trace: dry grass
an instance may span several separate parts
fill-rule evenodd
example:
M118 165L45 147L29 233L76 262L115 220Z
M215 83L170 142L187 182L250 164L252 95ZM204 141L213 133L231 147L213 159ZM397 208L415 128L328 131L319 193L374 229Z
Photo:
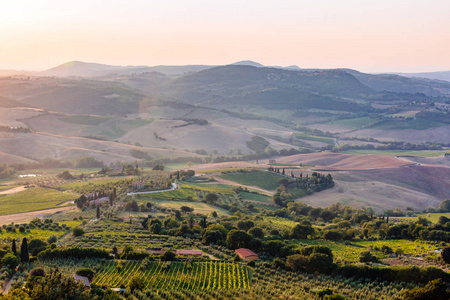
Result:
M371 207L379 212L389 209L399 208L404 209L409 206L419 211L426 209L430 206L437 207L441 201L449 197L448 183L450 180L450 173L447 168L429 167L405 167L401 168L340 172L332 172L336 184L334 188L317 193L298 199L300 201L314 206L325 207L337 202L356 207Z

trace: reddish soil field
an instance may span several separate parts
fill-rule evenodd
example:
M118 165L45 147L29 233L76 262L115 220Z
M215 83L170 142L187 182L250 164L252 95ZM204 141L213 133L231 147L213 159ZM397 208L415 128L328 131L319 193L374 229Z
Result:
M309 154L300 154L277 159L277 163L299 164L301 163L305 165L315 165L315 169L325 168L331 170L359 170L370 169L389 168L393 168L412 164L391 156L365 155L354 155L335 153L311 153Z

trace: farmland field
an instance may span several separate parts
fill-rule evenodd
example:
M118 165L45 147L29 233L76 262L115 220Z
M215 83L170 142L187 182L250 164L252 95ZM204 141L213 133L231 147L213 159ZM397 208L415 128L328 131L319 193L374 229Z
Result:
M303 133L296 133L293 135L298 138L304 140L308 140L312 141L321 142L330 145L334 145L334 140L333 138L317 136L307 134Z
M421 218L425 218L435 224L437 224L440 217L440 216L444 216L448 218L450 218L450 213L417 213L416 216L412 217L394 217L397 219L412 221L418 221L419 217Z
M58 205L67 201L76 199L78 196L71 193L62 193L53 189L41 188L31 188L15 194L0 196L0 215L12 214L16 213L33 211L46 209L55 207Z
M144 270L141 269L141 262L133 261L129 261L123 264L121 272L117 269L118 262L111 262L105 265L98 273L94 280L95 284L102 286L118 287L122 285L126 285L132 277L137 276L143 279L146 288L150 288L170 290L181 290L185 289L192 290L242 289L241 288L250 288L249 272L246 266L221 262L193 263L189 264L176 262L168 263L150 262Z
M219 214L229 215L227 211L218 207L213 206L205 203L199 202L176 201L158 200L153 200L150 202L152 202L156 204L161 207L169 208L178 210L183 206L187 206L193 208L194 208L194 213L207 214L207 215L215 211Z
M87 265L91 267L95 264L96 273L92 283L101 286L107 286L113 288L117 288L121 286L126 286L132 278L136 276L142 279L145 285L145 289L174 290L223 290L246 289L250 288L251 276L251 272L245 265L232 263L218 262L185 263L177 262L153 262L143 263L140 261L105 261L99 264L94 261L77 261L78 264ZM74 273L73 264L68 264L59 260L36 264L49 270L54 267L58 267L69 274Z
M362 118L345 119L328 122L327 121L326 125L330 125L343 127L352 128L358 128L370 126L380 122L378 119L373 119L369 117L360 117Z
M251 193L247 192L240 192L242 199L247 200L262 202L268 202L273 203L272 198L268 196L260 194Z
M328 247L333 251L335 259L351 262L358 262L359 255L361 252L368 251L369 248L372 249L373 254L379 258L386 258L390 256L376 249L380 249L384 246L390 247L394 252L399 249L401 249L404 255L411 256L420 256L438 249L435 243L421 241L399 240L362 241L356 241L348 244L344 243L324 240L300 240L300 244L311 245L320 245Z
M340 153L359 155L364 154L380 155L401 156L410 156L429 157L433 157L442 156L449 151L441 150L424 150L420 151L408 150L347 150Z
M279 185L279 180L284 178L286 178L282 176L271 172L247 172L243 173L239 172L237 173L233 173L225 174L218 176L224 179L236 182L243 185L254 186L264 189L269 190L275 190Z

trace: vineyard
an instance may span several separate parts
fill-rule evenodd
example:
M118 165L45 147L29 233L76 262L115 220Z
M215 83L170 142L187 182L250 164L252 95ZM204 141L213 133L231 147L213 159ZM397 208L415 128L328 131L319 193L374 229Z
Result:
M242 264L229 263L223 262L171 262L141 261L116 261L94 260L65 260L57 259L55 260L36 262L33 267L41 267L48 271L54 268L58 268L65 276L70 276L80 267L89 267L95 270L95 276L92 282L99 286L107 286L112 288L125 287L134 276L142 279L145 285L145 289L172 290L228 290L247 289L251 287L251 279L252 273L248 267Z
M150 288L172 290L205 290L250 288L250 283L248 268L242 265L220 262L194 263L179 263L175 262L169 263L151 262L144 266L141 262L135 261L120 262L112 261L104 266L98 273L94 279L94 283L101 286L118 287L126 285L132 277L137 276L143 280L146 288Z

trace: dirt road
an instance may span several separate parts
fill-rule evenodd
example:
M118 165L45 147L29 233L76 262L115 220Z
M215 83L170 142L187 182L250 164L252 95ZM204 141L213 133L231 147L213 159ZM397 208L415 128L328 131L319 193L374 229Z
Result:
M8 195L17 193L25 190L25 186L21 186L17 187L10 189L2 191L0 191L0 195Z
M249 189L252 189L260 192L269 196L274 196L272 195L276 192L272 191L266 190L258 187L245 185L232 181L223 179L216 176L213 178L219 183L229 185L245 187ZM212 182L213 185L216 182Z
M28 222L36 218L41 218L46 215L53 214L57 212L61 212L71 210L77 208L73 206L69 206L71 207L63 207L44 210L13 214L0 216L0 225L9 224L12 222L17 223L23 223Z

